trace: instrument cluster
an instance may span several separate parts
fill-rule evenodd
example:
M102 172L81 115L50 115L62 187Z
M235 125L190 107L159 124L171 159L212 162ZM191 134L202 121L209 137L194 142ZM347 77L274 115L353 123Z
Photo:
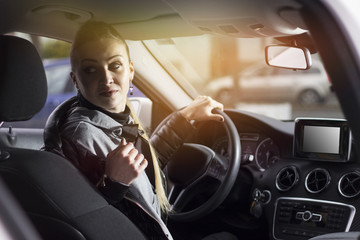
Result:
M269 168L277 162L280 158L280 152L279 148L275 142L271 138L258 133L240 133L241 145L242 150L241 151L242 164L255 164L255 165L259 171L264 171ZM224 136L216 139L214 143L211 147L214 151L228 158L229 158L228 145L228 140L226 136Z

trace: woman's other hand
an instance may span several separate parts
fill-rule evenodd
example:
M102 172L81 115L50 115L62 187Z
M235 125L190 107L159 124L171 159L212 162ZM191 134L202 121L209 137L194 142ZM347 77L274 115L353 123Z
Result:
M198 96L194 101L180 111L180 112L185 119L189 121L193 120L196 121L201 121L214 120L216 121L223 122L224 120L223 116L216 114L211 111L214 109L218 109L223 110L223 104L220 103L207 96Z
M147 160L145 159L143 154L139 153L132 143L127 143L124 137L120 145L115 149L109 153L106 159L105 168L105 174L111 179L115 181L120 182L124 184L129 185L145 170L148 164Z

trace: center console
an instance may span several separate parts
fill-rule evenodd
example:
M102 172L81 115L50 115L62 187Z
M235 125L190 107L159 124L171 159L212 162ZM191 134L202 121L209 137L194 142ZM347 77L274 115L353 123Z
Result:
M335 232L348 232L355 214L355 208L351 205L335 202L325 201L312 199L284 197L283 198L277 198L273 224L273 233L275 239L288 239L301 240L328 233Z

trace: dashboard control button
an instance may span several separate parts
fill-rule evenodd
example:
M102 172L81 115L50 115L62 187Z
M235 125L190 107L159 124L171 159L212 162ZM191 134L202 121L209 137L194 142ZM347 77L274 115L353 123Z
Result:
M312 218L311 220L315 222L320 222L322 219L322 215L320 214L314 214L313 213Z
M296 219L300 220L304 219L303 218L304 213L302 212L297 212L296 215Z
M305 211L303 215L303 220L305 221L309 221L312 217L312 213L309 211Z

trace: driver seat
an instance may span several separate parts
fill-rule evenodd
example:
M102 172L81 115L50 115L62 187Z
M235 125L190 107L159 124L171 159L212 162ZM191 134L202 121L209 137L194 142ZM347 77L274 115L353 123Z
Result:
M109 204L97 190L69 161L54 153L36 150L0 147L0 176L31 221L43 239L63 239L78 240L91 239L95 240L130 239L147 239L140 230L124 215L118 210ZM42 108L47 96L47 83L42 61L33 45L26 40L17 37L2 35L0 41L0 122L19 121L28 120Z

